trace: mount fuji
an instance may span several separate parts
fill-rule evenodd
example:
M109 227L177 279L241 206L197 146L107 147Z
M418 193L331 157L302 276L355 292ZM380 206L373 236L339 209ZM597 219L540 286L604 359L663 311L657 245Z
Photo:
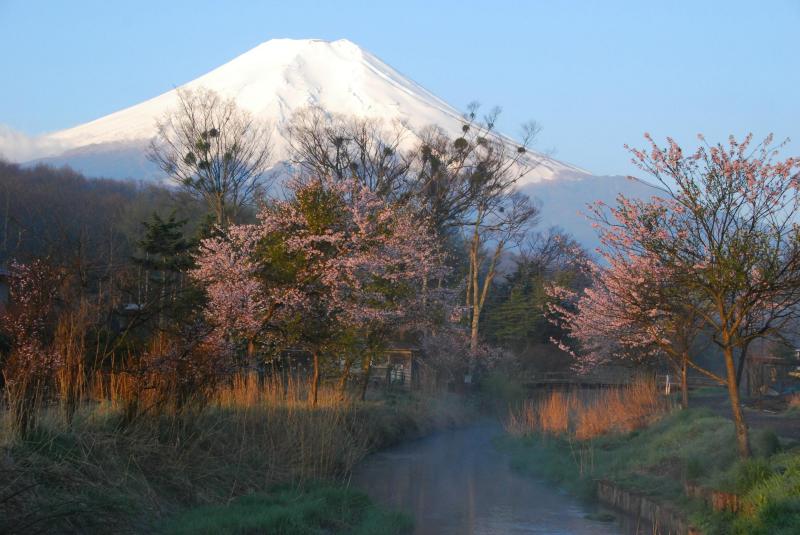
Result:
M403 125L413 137L427 127L436 125L455 137L460 131L462 116L456 109L349 40L338 41L274 39L257 46L218 68L180 87L128 108L78 126L44 135L34 141L39 152L35 161L52 165L67 165L87 175L117 178L162 179L157 168L145 158L148 144L156 132L156 122L177 105L177 89L210 89L225 97L235 99L239 106L272 125L273 153L278 162L288 156L288 144L283 127L294 111L313 104L333 113L374 118ZM540 163L519 182L519 189L542 203L541 227L560 226L586 245L596 245L596 237L584 217L578 214L589 201L612 201L620 191L635 197L647 194L648 187L619 176L596 176L576 166L534 153ZM0 136L0 154L6 151Z

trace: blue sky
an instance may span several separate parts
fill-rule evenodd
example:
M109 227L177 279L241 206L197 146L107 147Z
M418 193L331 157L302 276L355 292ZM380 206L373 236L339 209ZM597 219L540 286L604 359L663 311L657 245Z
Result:
M794 137L788 151L800 153L800 46L797 37L800 26L800 0L726 1L440 1L397 0L393 2L295 1L259 2L72 1L0 0L0 124L32 135L76 125L139 102L199 76L264 41L278 37L335 39L347 37L459 108L474 100L504 107L502 130L514 135L517 124L533 118L544 127L537 148L554 150L556 157L603 175L633 172L622 144L641 144L645 130L660 138L670 135L691 146L701 130L711 140L753 131L758 137L773 131L779 138Z

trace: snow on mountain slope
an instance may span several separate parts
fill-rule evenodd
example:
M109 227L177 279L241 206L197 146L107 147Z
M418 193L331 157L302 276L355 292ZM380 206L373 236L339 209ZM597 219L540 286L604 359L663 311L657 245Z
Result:
M657 194L657 190L643 183L621 176L584 176L565 179L534 182L521 186L520 190L536 201L540 209L540 231L552 226L560 227L571 234L577 241L592 250L599 245L599 240L587 217L589 204L600 201L612 206L616 203L617 195L623 194L630 198L648 198Z
M265 42L218 68L182 86L188 89L204 87L236 100L239 106L272 123L275 130L273 137L277 159L285 157L287 141L281 135L281 127L295 110L311 104L318 105L331 112L402 122L413 133L435 124L456 136L461 117L457 110L347 39L335 41L275 39ZM62 148L61 152L42 155L51 163L68 163L79 169L117 177L130 176L129 173L152 175L157 170L147 167L147 161L136 158L137 148L145 146L155 133L155 122L176 105L176 91L172 90L142 103L79 126L44 136L48 146ZM588 174L579 168L546 158L528 180L550 179L562 174L578 176ZM120 157L115 168L113 162L115 154Z
M278 161L287 156L287 141L282 135L282 127L294 111L311 104L318 105L331 112L379 119L404 124L412 135L406 137L408 143L414 143L414 134L431 125L437 125L455 137L460 133L461 113L368 52L347 40L336 41L276 39L265 42L216 69L182 86L187 89L208 88L237 101L238 105L273 125L274 153ZM156 121L177 105L176 89L139 104L79 126L49 134L38 140L43 150L35 161L59 165L66 164L90 176L148 178L158 179L162 174L145 156L148 142L156 133ZM610 200L620 192L639 194L642 187L618 177L596 177L578 167L533 153L541 163L521 181L521 189L542 201L542 226L558 225L577 236L588 246L597 242L589 225L577 212L585 209L585 204L599 198ZM3 139L0 135L0 153L4 152Z

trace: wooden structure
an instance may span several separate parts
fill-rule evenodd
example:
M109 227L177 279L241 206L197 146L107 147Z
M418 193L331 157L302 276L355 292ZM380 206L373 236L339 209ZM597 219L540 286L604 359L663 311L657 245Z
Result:
M746 392L750 395L776 395L795 390L800 389L800 361L795 354L794 358L789 359L777 356L763 355L752 355L747 358L744 377Z
M631 376L615 373L595 373L583 375L576 374L575 372L544 372L531 375L525 381L525 387L532 389L538 389L542 388L551 389L588 388L597 388L620 387L630 384L632 380Z
M638 376L633 371L607 370L602 369L592 373L583 375L572 372L544 372L531 375L522 382L527 389L549 389L558 390L604 388L619 388L627 386L633 383ZM654 377L659 387L666 389L668 384L673 392L680 389L679 378L673 375L663 374L655 374ZM695 388L707 386L718 386L715 382L707 378L699 376L690 376L688 382L689 388Z
M373 358L370 370L369 381L369 386L375 388L386 388L406 390L412 390L418 387L420 374L419 357L419 351L412 347L391 347ZM307 350L292 348L288 348L281 351L279 355L267 363L260 363L259 368L260 373L278 374L300 378L309 378L312 368L312 354ZM323 371L324 377L333 378L338 378L336 362L331 369L330 362ZM364 373L357 361L350 370L351 377L360 377ZM344 369L345 363L343 359L337 363L339 372Z
M419 379L419 350L412 347L393 347L383 352L382 356L374 358L372 363L370 383L387 387L413 391L418 385Z

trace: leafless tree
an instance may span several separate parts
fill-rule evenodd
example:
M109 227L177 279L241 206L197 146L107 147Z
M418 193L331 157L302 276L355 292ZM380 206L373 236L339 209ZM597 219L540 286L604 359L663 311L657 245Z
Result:
M421 212L430 219L440 233L444 233L453 228L462 229L468 249L468 271L466 281L466 307L469 312L470 336L470 347L473 354L478 350L480 317L498 268L498 264L505 252L519 245L536 219L538 210L525 195L517 192L515 186L519 180L539 163L539 157L528 150L540 128L533 122L524 125L521 143L517 143L498 134L495 129L501 109L495 108L482 118L478 118L478 104L471 104L462 125L460 138L452 139L439 129L432 129L427 132L413 158L412 168L415 173L409 191Z
M579 279L578 284L588 284L588 278L585 274L588 270L591 259L588 251L570 235L557 226L553 226L543 231L528 234L521 244L515 261L517 271L521 270L530 273L535 273L543 277L552 277L563 272L573 273Z
M539 164L540 157L528 150L540 129L534 121L523 125L521 142L517 143L498 134L495 129L501 109L495 108L480 120L478 104L472 103L469 108L461 128L461 136L453 139L437 126L423 132L419 145L409 156L412 174L409 189L420 209L441 232L470 224L479 205L494 203L497 199L507 196L520 179Z
M157 123L158 133L150 145L149 158L187 191L206 202L216 218L217 224L224 226L231 220L235 220L242 207L251 204L267 185L266 179L271 160L271 143L269 127L238 107L234 100L223 98L212 90L201 89L196 91L178 90L178 106Z
M525 237L538 215L538 210L524 194L509 191L501 195L492 197L478 203L469 226L471 237L469 241L469 264L466 294L466 304L470 314L470 347L473 352L477 350L479 339L479 322L490 289L497 272L499 262L504 252L519 245Z
M356 176L367 188L390 201L396 201L401 198L409 165L408 161L401 152L400 146L409 129L398 123L389 126L377 119L353 117L330 113L316 105L296 111L285 128L291 151L292 162L304 172L311 175L331 176L339 180Z

